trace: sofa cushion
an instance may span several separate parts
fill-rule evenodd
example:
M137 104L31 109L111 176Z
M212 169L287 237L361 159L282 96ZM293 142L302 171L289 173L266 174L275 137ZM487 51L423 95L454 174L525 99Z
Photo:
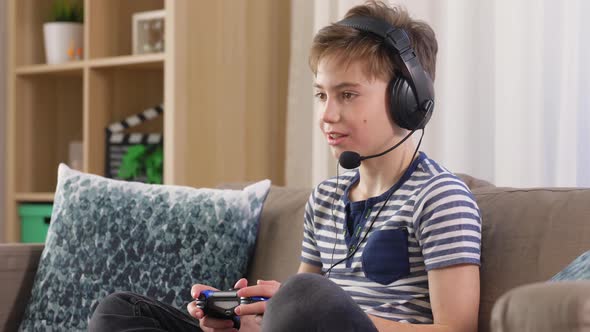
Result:
M305 188L291 188L272 185L262 211L255 253L252 259L248 274L250 285L260 279L283 281L297 272L300 261L300 255L303 236L303 218L306 204L311 193L311 189ZM227 189L239 189L245 187L245 183L223 183L218 188Z
M490 325L493 332L522 331L547 332L581 332L590 331L590 281L562 281L564 282L549 283L545 282L528 284L511 290L498 299L493 309Z
M98 302L107 295L116 291L130 291L149 296L182 309L191 299L190 288L196 281L224 289L232 287L235 281L245 274L249 257L254 248L260 212L270 185L267 179L242 190L197 189L185 187L152 185L112 180L71 170L64 165L60 165L52 219L29 303L20 329L24 331L50 330L69 331L87 329L87 323Z
M557 274L551 278L551 281L582 280L590 280L590 251L588 251L578 257L564 269Z
M251 283L259 279L267 279L283 281L297 272L300 261L300 255L303 236L303 217L306 203L311 193L311 189L289 189L282 187L272 186L269 195L262 212L259 232L252 264L247 277Z
M29 243L25 244L21 243L0 243L0 331L17 331L22 318L28 301L40 257L43 249L43 244Z
M467 174L459 173L455 174L466 184L471 191L476 190L474 189L490 188L495 187L495 185L485 180L480 179Z
M482 252L480 312L479 319L481 332L489 331L489 320L493 305L500 296L513 288L530 283L546 281L554 275L581 253L587 250L590 237L590 224L587 219L590 214L590 190L579 188L543 188L527 189L486 187L472 190L482 213Z

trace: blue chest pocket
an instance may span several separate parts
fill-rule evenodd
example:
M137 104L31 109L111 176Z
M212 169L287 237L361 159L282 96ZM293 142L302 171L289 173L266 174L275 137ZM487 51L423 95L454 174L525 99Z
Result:
M363 270L366 277L371 280L384 285L389 284L403 277L407 276L410 272L410 268L408 248L408 231L404 228L399 229L383 230L373 233L369 238L367 243L364 248L362 255Z

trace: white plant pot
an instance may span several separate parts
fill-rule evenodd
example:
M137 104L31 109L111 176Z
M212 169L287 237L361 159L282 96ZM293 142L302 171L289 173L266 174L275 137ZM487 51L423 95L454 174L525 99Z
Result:
M46 59L48 64L58 64L82 58L79 50L83 50L83 23L63 22L50 22L43 25Z

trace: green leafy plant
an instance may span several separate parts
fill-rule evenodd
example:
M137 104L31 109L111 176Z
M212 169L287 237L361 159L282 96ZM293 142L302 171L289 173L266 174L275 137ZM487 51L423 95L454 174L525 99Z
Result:
M50 22L69 22L82 23L84 18L83 2L80 0L54 0L53 4L51 8L51 13L49 19Z
M138 144L128 148L127 153L123 156L121 165L117 176L121 179L128 180L132 180L142 174L145 174L147 178L147 183L158 184L162 184L163 158L163 150L161 145L148 147L144 145Z

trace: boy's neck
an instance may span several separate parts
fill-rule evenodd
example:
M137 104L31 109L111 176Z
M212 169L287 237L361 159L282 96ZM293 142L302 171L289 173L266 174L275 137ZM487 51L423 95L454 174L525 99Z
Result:
M349 194L350 201L359 201L378 196L390 189L393 185L399 181L412 162L412 156L414 153L415 145L410 139L393 151L383 156L363 161L359 169L360 179L355 186L350 189Z

